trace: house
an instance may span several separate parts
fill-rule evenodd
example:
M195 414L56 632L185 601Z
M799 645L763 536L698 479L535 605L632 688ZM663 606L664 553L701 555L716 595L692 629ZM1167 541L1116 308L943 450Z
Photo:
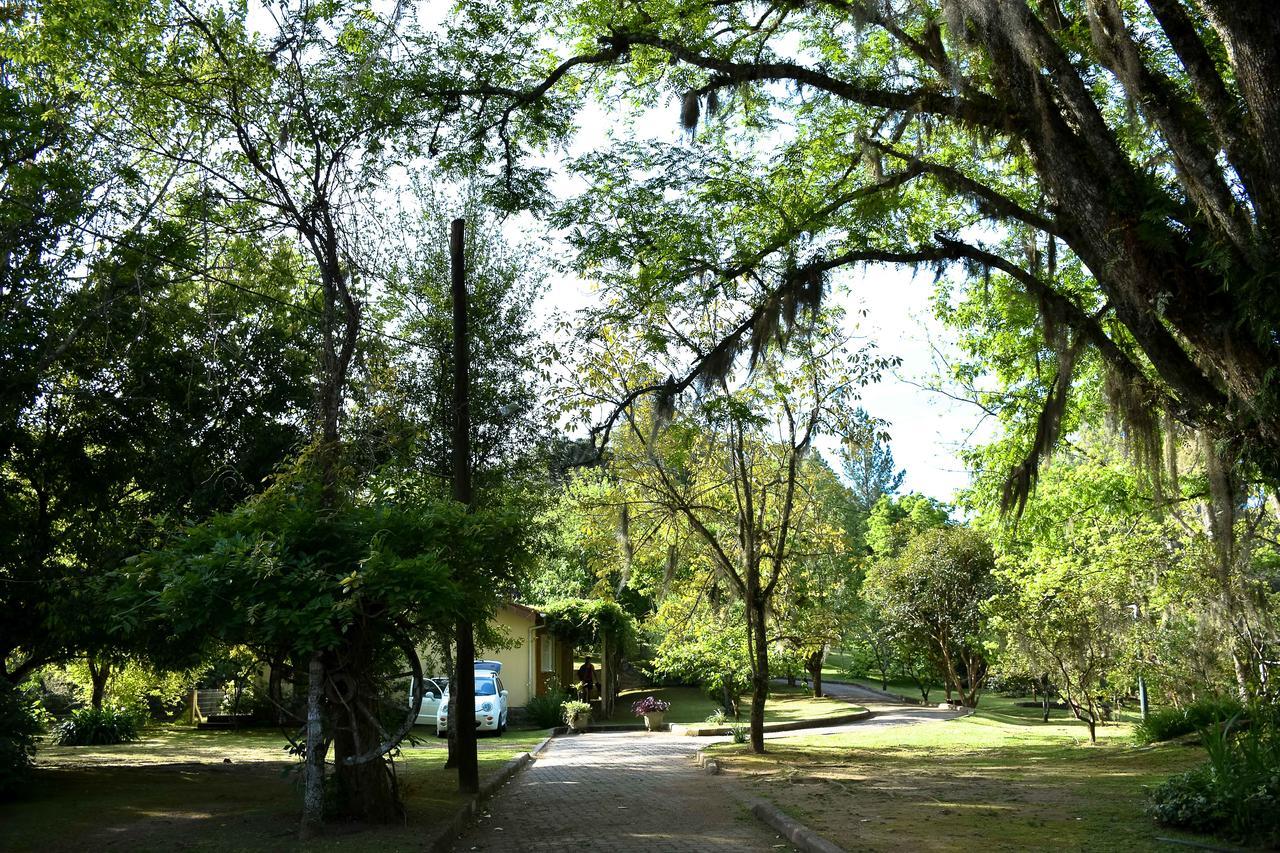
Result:
M477 648L477 657L502 662L502 681L507 690L510 708L524 707L532 697L545 694L551 684L567 684L574 679L574 650L572 645L549 631L540 610L514 602L500 606L493 621L507 636L515 647L502 649Z

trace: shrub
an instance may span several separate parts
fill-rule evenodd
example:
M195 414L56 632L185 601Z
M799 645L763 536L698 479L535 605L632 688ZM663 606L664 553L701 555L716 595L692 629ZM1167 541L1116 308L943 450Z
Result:
M1140 743L1151 743L1167 740L1211 727L1218 726L1242 712L1242 706L1238 700L1228 697L1213 697L1196 701L1182 708L1165 708L1149 713L1147 719L1135 726L1134 737Z
M650 713L664 713L670 709L671 703L667 701L658 699L653 696L649 696L632 704L632 710L634 716L643 716Z
M70 718L59 724L53 730L54 741L59 745L72 746L116 744L137 740L144 719L138 711L109 706L98 709L88 708L74 711Z
M725 722L728 716L724 708L718 707L706 717L706 722L715 725L723 725Z
M573 719L577 718L581 721L585 721L589 716L591 711L591 707L588 703L576 700L565 701L562 705L563 721L567 724L572 724Z
M744 723L736 723L730 726L730 732L733 744L744 744L748 741L750 729L748 724Z
M6 681L0 681L0 798L7 797L21 788L25 782L32 766L36 749L36 740L42 728L31 699L24 690Z
M1225 725L1201 729L1201 735L1210 760L1206 764L1169 779L1153 791L1149 811L1158 823L1197 832L1223 835L1269 847L1280 844L1280 718L1275 709L1256 708L1251 715L1253 724L1243 733L1237 730L1235 717Z
M525 708L527 717L532 723L541 728L552 728L562 724L561 715L561 707L569 697L568 693L558 688L554 688L542 695L531 698L527 703Z

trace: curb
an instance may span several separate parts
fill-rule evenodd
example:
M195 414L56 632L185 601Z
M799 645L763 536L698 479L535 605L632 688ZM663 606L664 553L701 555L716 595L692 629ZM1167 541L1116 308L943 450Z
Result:
M763 727L764 732L796 731L814 728L823 728L856 722L869 718L873 713L869 710L865 709L858 712L817 720L805 720L782 723L766 723ZM732 734L732 728L728 726L703 726L680 724L670 724L669 728L670 734L693 737L720 736Z
M553 738L563 733L564 729L558 728L527 752L521 753L505 763L493 777L481 783L479 792L462 805L441 827L434 837L427 843L426 848L434 853L451 853L457 839L473 821L480 810L481 806L515 775L534 760L536 756L545 749Z
M824 683L845 686L858 689L878 696L881 700L897 704L914 705L925 707L930 706L922 700L866 686L855 682L824 679ZM832 694L831 698L842 699L846 701L860 701L856 698L842 697Z
M848 853L844 849L823 837L767 801L745 796L730 783L731 793L757 818L775 830L780 836L805 853ZM697 750L693 761L709 775L720 775L722 768L718 761L710 757L705 750Z
M526 753L532 757L537 757L549 744L553 738L564 733L559 727L552 730L550 734Z
M778 832L784 838L804 853L847 853L844 849L819 835L772 804L760 800L756 800L749 805L751 813Z

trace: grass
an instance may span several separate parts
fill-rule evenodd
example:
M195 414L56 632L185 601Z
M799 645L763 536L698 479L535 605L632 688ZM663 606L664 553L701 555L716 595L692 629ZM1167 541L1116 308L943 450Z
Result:
M891 727L870 725L854 733L823 737L801 736L769 742L765 756L754 756L742 745L713 745L726 768L756 794L770 799L830 839L857 850L951 850L978 847L985 850L1045 849L1107 851L1168 849L1157 837L1193 837L1157 827L1144 813L1145 788L1203 760L1200 751L1179 746L1133 747L1128 722L1099 727L1099 744L1089 745L1086 726L1058 711L1048 724L1040 721L1038 709L1017 707L1018 700L987 696L973 716L943 722Z
M702 723L719 705L698 688L686 687L666 687L662 688L641 688L623 691L620 695L612 722L638 722L631 712L631 703L650 695L671 702L671 708L665 715L664 722L683 724ZM765 706L765 722L792 722L804 719L820 720L850 714L859 709L845 701L824 698L814 699L801 687L792 688L774 685ZM740 697L740 711L744 721L749 717L750 695Z
M0 850L16 851L113 848L134 851L251 851L298 850L389 851L422 849L424 838L465 799L456 792L456 774L443 769L446 745L423 730L421 745L406 748L396 764L409 818L406 825L369 828L335 825L324 838L303 845L295 839L301 799L295 770L299 764L284 754L279 732L203 732L175 725L149 728L141 741L113 747L45 747L39 751L35 778L22 799L0 804ZM536 744L548 733L542 729L480 739L480 777L495 773L506 761Z

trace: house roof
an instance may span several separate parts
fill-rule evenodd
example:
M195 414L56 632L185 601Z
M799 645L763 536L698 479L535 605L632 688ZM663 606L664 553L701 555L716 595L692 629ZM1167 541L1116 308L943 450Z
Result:
M533 607L512 601L513 602L506 602L505 606L522 612L536 619L542 616L542 612Z

